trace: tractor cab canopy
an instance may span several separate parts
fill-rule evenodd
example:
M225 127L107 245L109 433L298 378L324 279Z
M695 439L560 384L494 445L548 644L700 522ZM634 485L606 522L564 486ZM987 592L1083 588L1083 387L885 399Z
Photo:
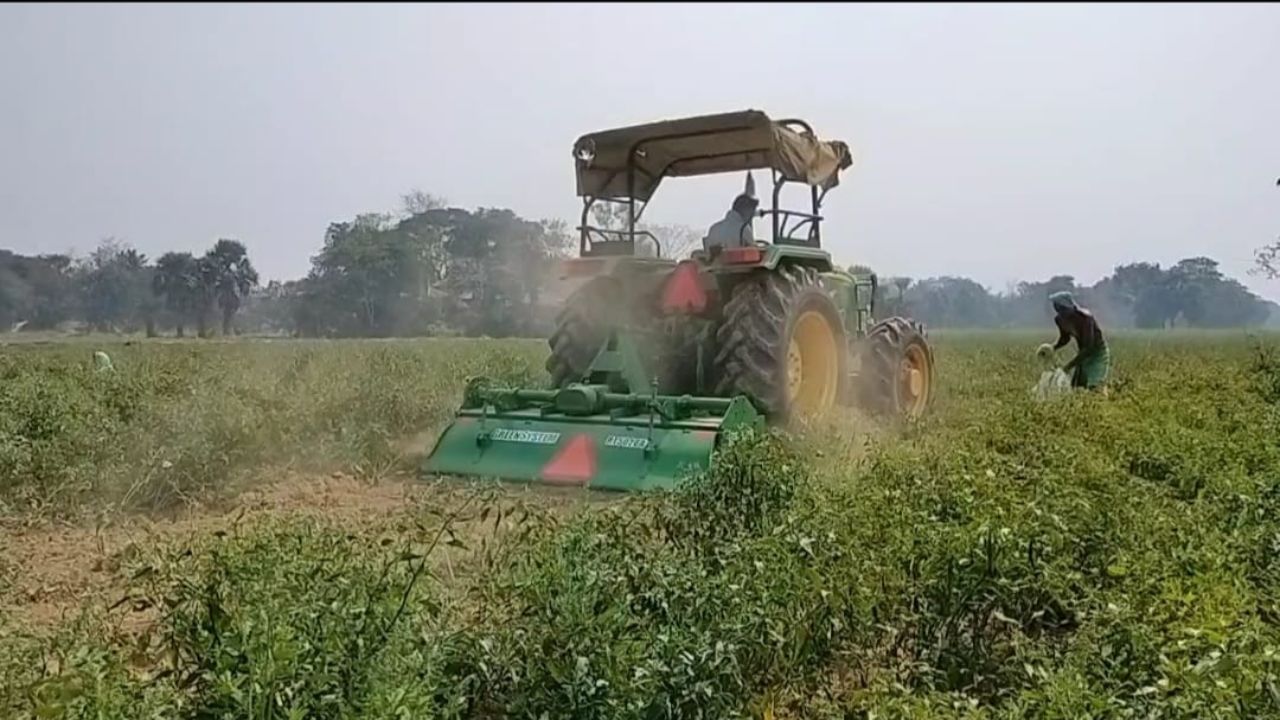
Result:
M819 245L819 209L823 195L839 183L839 173L853 164L849 148L843 141L820 141L806 122L796 119L772 120L763 112L752 110L658 122L592 133L579 138L574 146L578 195L584 199L581 254L633 254L637 234L634 224L664 178L697 176L769 168L774 181L772 209L763 213L773 215L773 241ZM627 229L596 229L588 224L591 208L597 200L627 205ZM811 187L811 213L780 210L777 204L782 185L788 182L802 183ZM788 219L796 221L790 229L786 227Z
M838 184L838 173L852 164L849 148L841 141L819 141L808 124L800 120L773 121L763 112L751 110L665 121L593 133L580 138L574 145L577 176L577 194L581 197L602 197L648 201L664 177L685 177L770 168L787 180L828 189Z

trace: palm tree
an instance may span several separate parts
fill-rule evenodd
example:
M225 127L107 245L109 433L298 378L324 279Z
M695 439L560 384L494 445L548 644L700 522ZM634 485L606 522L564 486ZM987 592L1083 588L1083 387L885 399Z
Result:
M200 261L206 308L216 303L222 314L222 331L224 336L231 334L233 317L241 305L243 299L257 285L259 277L248 258L245 246L237 240L220 239Z

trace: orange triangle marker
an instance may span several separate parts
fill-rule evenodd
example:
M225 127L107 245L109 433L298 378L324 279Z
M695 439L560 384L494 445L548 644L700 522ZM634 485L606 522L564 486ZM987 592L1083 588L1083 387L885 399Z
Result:
M590 436L586 434L579 434L571 439L557 455L542 470L543 479L552 484L561 485L585 485L596 475L596 452Z
M707 302L706 293L701 285L698 266L690 261L682 261L669 277L663 292L662 308L668 312L691 312L700 313L705 309Z

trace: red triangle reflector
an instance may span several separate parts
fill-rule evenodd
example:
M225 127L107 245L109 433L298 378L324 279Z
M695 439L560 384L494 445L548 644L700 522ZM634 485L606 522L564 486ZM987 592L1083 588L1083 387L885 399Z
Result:
M580 434L571 439L563 448L542 470L542 478L550 484L561 485L585 485L596 475L596 457L595 448L590 435Z
M700 282L700 273L697 264L691 261L682 261L669 276L663 291L662 308L669 313L680 313L687 312L700 313L705 310L708 298Z

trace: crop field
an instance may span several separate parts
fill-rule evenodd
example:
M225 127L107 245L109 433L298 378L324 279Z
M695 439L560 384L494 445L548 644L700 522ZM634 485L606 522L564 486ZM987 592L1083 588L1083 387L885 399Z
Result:
M1118 335L1108 392L1034 403L1035 345L1053 334L935 332L939 396L929 418L907 427L881 427L851 412L790 433L736 437L723 448L716 467L673 492L626 497L417 476L414 467L458 403L464 378L477 373L524 384L544 382L544 342L473 340L369 341L46 342L0 345L0 717L79 718L1280 718L1280 350L1275 337L1223 332ZM114 368L96 371L91 353L108 352Z

